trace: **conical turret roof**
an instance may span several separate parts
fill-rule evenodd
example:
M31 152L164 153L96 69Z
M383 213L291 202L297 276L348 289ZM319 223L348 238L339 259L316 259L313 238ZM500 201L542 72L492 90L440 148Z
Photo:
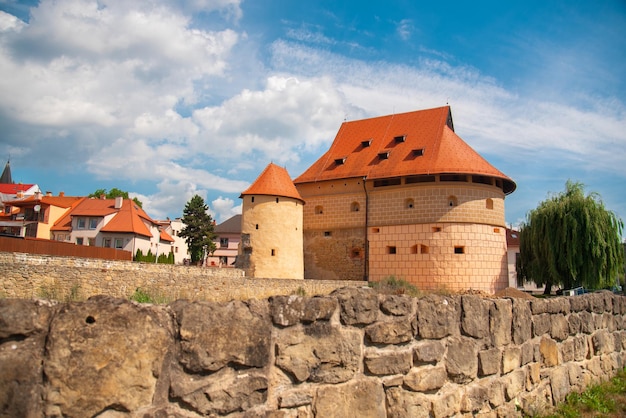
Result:
M0 177L0 184L11 184L13 183L11 174L10 165L10 161L7 161L7 162L1 176Z
M247 190L241 193L240 199L245 195L266 195L283 197L287 197L299 200L303 203L305 202L300 195L286 169L271 162Z

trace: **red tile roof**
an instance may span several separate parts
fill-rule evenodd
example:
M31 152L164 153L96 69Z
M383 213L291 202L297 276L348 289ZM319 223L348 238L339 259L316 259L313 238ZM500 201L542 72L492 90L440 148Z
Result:
M17 183L19 184L11 183L0 183L0 193L9 194L16 194L21 191L23 192L28 190L35 185L33 184L25 184Z
M174 238L169 235L165 230L161 229L160 232L160 241L175 242Z
M48 196L44 195L39 199L37 199L36 195L30 195L22 199L11 201L5 203L15 206L27 206L38 203L45 204L62 208L68 208L78 201L85 198L80 197L62 196Z
M515 189L515 183L509 178L490 164L454 133L450 106L437 108L347 122L342 124L329 150L294 181L296 184L345 178L364 177L376 179L414 175L457 174L484 175L502 179L505 185L504 190L508 194Z
M116 215L99 231L108 232L133 233L144 236L151 237L152 235L143 220L156 224L132 199L123 199L121 208L115 208L115 199L93 199L85 198L58 221L55 224L51 229L56 231L61 230L69 230L71 225L71 216L98 217L102 217L113 214Z
M303 203L305 202L300 195L286 169L276 165L274 163L270 163L264 170L250 187L240 194L242 198L245 195L266 195L287 197L299 200Z

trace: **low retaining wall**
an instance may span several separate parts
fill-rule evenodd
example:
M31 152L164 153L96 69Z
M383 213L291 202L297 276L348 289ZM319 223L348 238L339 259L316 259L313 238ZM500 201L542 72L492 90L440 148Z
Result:
M106 295L124 298L128 298L139 288L163 299L171 301L179 299L221 301L255 299L261 299L276 295L294 294L319 295L327 294L340 287L353 286L367 286L366 282L306 280L258 279L244 277L244 270L229 268L215 268L122 261L0 252L0 297L29 298L45 298L63 301L83 300L95 295Z
M563 400L568 393L613 376L626 362L625 298L607 292L551 299L491 299L474 295L454 296L429 295L417 299L403 295L382 295L368 288L345 288L321 297L278 296L263 300L216 302L177 301L169 305L144 305L100 295L85 302L56 304L40 300L0 299L0 416L129 417L199 417L206 416L294 418L317 417L425 417L474 416L493 417L535 415Z

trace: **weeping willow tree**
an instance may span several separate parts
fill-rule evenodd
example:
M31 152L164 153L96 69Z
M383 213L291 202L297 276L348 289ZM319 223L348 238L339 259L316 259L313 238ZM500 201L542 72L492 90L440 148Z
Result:
M534 281L538 286L546 285L545 294L550 293L552 286L560 286L565 289L581 286L588 288L601 288L614 284L616 279L623 271L624 255L620 239L624 223L613 212L606 210L597 193L584 194L584 186L580 183L568 181L564 192L555 195L540 203L536 209L530 211L520 230L520 259L518 274L526 281Z

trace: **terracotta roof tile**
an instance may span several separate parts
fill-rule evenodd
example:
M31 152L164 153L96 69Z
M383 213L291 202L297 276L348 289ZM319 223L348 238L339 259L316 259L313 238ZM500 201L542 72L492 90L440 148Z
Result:
M162 228L160 231L160 241L175 242L174 238L164 230Z
M15 194L20 191L26 191L30 189L30 188L34 186L34 184L8 183L0 183L0 193L9 194Z
M303 203L305 202L300 195L286 169L277 165L270 163L264 170L250 187L240 194L242 198L245 195L266 195L287 197L299 200Z
M461 139L454 131L450 108L446 106L437 108L347 122L342 124L329 150L294 181L296 184L344 178L365 177L369 179L377 179L413 175L428 175L448 173L486 175L502 179L505 184L505 192L510 194L515 188L515 183L509 178L490 164Z

